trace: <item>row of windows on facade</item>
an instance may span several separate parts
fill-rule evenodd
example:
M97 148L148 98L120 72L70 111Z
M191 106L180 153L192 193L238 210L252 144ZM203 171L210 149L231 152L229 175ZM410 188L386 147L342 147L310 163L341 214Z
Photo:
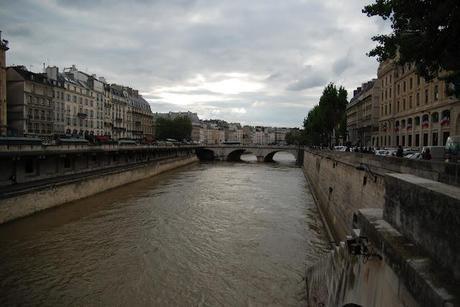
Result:
M395 129L396 133L400 129L412 129L413 122L417 126L422 125L422 128L428 128L430 123L430 117L427 113L423 115L414 117L414 119L410 118L395 121ZM439 116L439 112L433 112L431 115L431 123L436 123L440 122L440 125L448 127L450 124L450 110L445 110L441 112L441 119ZM387 124L383 123L381 127L385 133L388 129Z
M382 87L385 88L385 98L391 98L392 89L391 85L391 74L389 77L390 81L389 83L388 80L388 76L383 79L382 80ZM401 83L402 85L402 92L405 93L407 89L407 80L402 80L404 81L398 81L396 84L397 95L401 94ZM409 77L409 90L412 90L414 86L413 77ZM422 82L422 78L419 76L417 76L417 87L420 87ZM429 83L424 80L425 86L429 85ZM382 92L382 100L384 97L384 92ZM390 86L389 88L387 87L390 82Z
M68 85L67 83L65 86L68 91L72 90L72 91L77 93L84 94L87 96L93 97L94 99L94 92L89 90L90 89L85 89L83 90L82 88L74 86L70 87L69 83ZM104 95L96 93L96 98L99 102L99 98L102 101ZM63 94L61 91L61 96L63 100ZM59 97L59 92L56 91L58 94L57 96Z
M414 66L415 65L407 63L409 64L402 65L395 68L393 72L395 77L396 78L397 78L401 75L402 77L406 72L410 72L413 67L414 69ZM391 86L392 78L392 74L388 74L382 81L382 86L383 86L390 84ZM418 80L417 83L419 86L421 82L420 78L421 80L420 76L417 76ZM410 82L412 83L412 77Z
M447 139L450 135L449 131L444 131L441 136L443 141L440 144L440 137L439 132L435 131L431 133L431 140L430 137L430 133L417 134L411 135L413 134L403 135L396 135L394 140L396 146L410 147L415 146L413 147L427 146L431 145L432 146L439 146L446 143ZM388 135L389 136L380 136L380 146L394 146L392 143L392 136Z
M392 107L391 109L392 104L390 103L387 105L382 105L381 108L381 114L383 115L387 115L392 114ZM405 111L406 109L406 100L404 97L402 100L402 109L400 100L397 101L396 106L396 112ZM433 97L433 101L438 101L439 97L438 86L436 85L434 90ZM413 105L413 97L411 94L408 98L408 106L407 110L408 110L412 109ZM425 91L425 97L424 101L426 106L429 102L429 92L427 88ZM417 92L416 97L415 106L420 106L420 94L418 93Z
M72 118L68 116L66 118L63 114L57 113L55 119L58 122L66 122L67 125L71 125L78 126L76 125L93 128L93 124L97 128L103 128L103 121L94 121L91 119L82 119ZM42 110L32 109L29 113L29 120L35 120L52 121L52 118L49 112ZM96 123L95 125L92 123Z
M67 94L66 97L66 101L71 102L77 103L77 100L81 105L84 102L85 105L88 105L92 107L94 106L94 101L92 100L88 100L88 98L85 98L83 101L83 97L78 97L74 95ZM64 100L64 93L62 92L54 92L53 94L53 98ZM97 108L103 109L103 104L98 102L96 104Z

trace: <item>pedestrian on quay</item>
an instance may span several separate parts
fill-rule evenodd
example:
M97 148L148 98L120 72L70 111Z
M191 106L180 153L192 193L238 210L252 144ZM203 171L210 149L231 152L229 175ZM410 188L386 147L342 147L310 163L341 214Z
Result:
M430 150L431 149L427 148L426 149L422 154L422 159L427 160L431 160L432 157L431 156Z
M396 154L397 157L403 157L403 149L401 145L399 146L398 147Z

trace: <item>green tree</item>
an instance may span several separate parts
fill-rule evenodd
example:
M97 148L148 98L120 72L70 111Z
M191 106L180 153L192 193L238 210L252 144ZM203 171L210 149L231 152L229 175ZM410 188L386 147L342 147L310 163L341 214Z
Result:
M305 131L297 128L293 129L292 129L287 133L285 138L287 145L305 145L306 143L305 135Z
M390 20L392 29L390 34L376 36L371 38L379 44L369 52L369 56L376 56L380 62L389 59L396 59L399 64L414 63L418 74L429 80L440 75L449 81L459 84L460 66L460 0L431 1L421 0L375 0L375 3L365 6L363 11L368 17L379 16L385 20Z
M329 83L325 88L319 101L319 104L309 111L304 121L305 138L307 143L312 145L329 144L333 143L332 137L334 130L337 133L343 132L343 122L345 120L345 113L347 102L347 91L342 87L337 88L333 83Z
M184 116L182 117L177 117L173 119L165 118L158 118L156 121L156 138L160 140L164 140L169 138L171 139L175 139L180 141L185 140L191 140L192 123L190 118Z

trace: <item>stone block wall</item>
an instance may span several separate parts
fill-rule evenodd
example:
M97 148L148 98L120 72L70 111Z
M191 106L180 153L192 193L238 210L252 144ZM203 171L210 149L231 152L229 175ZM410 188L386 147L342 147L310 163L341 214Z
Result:
M385 198L384 219L409 239L428 253L434 260L460 280L460 188L407 174L388 174L385 179L387 194Z
M385 189L383 176L373 172L372 168L363 169L359 167L359 162L339 159L333 159L333 157L312 151L305 151L303 161L303 169L306 176L317 199L319 208L331 229L335 238L337 241L344 240L346 235L351 232L352 226L353 216L360 208L383 208Z

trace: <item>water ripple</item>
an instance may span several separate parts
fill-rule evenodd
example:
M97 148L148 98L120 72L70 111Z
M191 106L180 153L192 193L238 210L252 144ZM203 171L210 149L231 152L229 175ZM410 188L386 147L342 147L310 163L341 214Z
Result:
M119 188L0 227L0 305L137 305L141 306L162 305L231 306L296 306L304 304L304 270L321 256L327 248L324 232L311 196L306 188L302 172L292 164L221 163L192 166Z

